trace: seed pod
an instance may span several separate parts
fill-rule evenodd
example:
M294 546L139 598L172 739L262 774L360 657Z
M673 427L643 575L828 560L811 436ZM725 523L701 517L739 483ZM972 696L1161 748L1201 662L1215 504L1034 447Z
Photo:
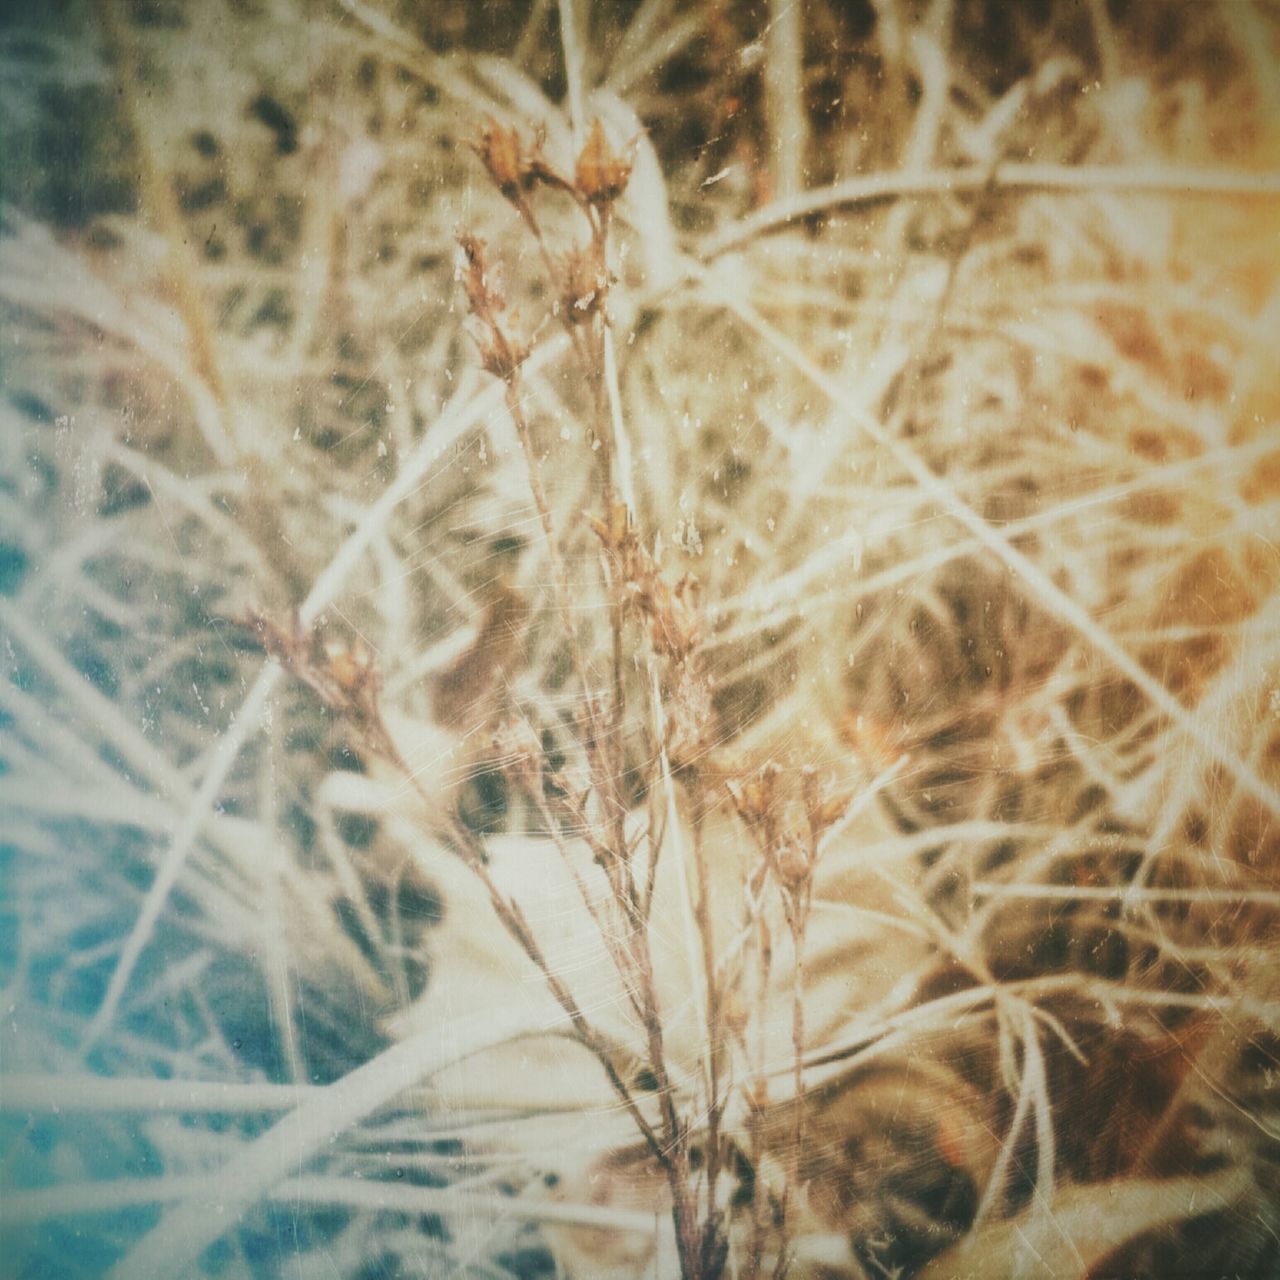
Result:
M530 166L523 154L518 132L514 125L505 130L491 117L479 137L471 146L484 165L492 181L501 194L513 203L519 204L524 190L529 183Z
M590 204L599 208L611 206L622 194L627 185L632 167L631 161L615 154L607 139L599 117L593 120L591 129L577 161L575 172L575 186L579 194Z

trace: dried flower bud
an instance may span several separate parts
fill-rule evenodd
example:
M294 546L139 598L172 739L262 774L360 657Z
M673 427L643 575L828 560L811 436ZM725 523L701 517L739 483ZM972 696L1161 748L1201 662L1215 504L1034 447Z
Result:
M813 872L813 863L808 853L798 840L789 835L782 842L776 856L776 866L779 879L787 890L794 892L802 888Z
M778 772L778 766L772 762L767 762L753 776L727 782L726 786L740 816L750 825L763 821L769 814L774 802Z
M501 194L513 203L519 205L524 191L530 183L531 166L523 151L516 126L504 129L491 116L478 139L470 145L484 165L492 181Z
M695 766L702 760L713 737L715 720L710 680L692 664L683 664L679 670L671 692L667 748L672 764L678 769Z
M852 793L848 791L834 791L828 786L820 782L817 771L811 766L806 766L802 771L802 797L812 839L816 842L827 830L844 816L852 800Z
M766 811L772 807L776 796L777 782L782 769L775 761L769 760L764 763L757 772L758 782L763 796Z
M739 817L750 826L762 820L764 810L763 797L758 784L755 780L729 780L725 785Z
M379 682L372 651L362 637L357 636L350 645L330 644L325 647L323 662L313 668L309 676L301 670L294 670L317 689L333 709L361 726L367 731L380 723L378 704Z
M366 684L374 676L372 651L362 637L357 636L350 646L331 644L325 650L327 673L338 690L349 697L358 696Z
M852 803L853 795L848 791L837 791L826 796L820 806L812 816L811 821L816 834L822 833L842 819Z
M597 248L593 245L585 249L573 249L561 257L560 300L564 322L573 325L585 323L601 311L611 282L608 272L600 261Z
M464 268L461 274L471 314L483 326L484 334L475 338L483 366L487 372L509 383L530 353L530 345L510 336L502 322L501 315L505 302L500 290L489 278L484 241L473 235L467 234L459 237L458 242L463 254Z
M487 266L485 241L479 237L471 234L462 234L457 240L463 255L464 265L461 277L471 314L486 320L493 312L502 310L506 302L499 289L490 281Z
M617 552L621 549L632 533L630 513L624 502L613 502L604 518L588 515L588 522L607 549Z
M806 813L810 815L821 805L821 785L817 770L812 764L807 764L800 770L801 794Z
M295 610L287 627L276 623L260 611L250 610L244 622L254 630L265 651L295 677L310 687L330 708L363 734L367 744L375 751L389 758L395 758L395 747L382 720L379 705L379 682L373 651L363 637L358 636L349 644L332 643L318 649L313 633L304 627Z
M607 139L601 122L598 116L593 122L585 143L578 157L575 173L575 186L580 195L590 204L603 208L610 206L621 196L628 182L632 166L631 160L615 154Z

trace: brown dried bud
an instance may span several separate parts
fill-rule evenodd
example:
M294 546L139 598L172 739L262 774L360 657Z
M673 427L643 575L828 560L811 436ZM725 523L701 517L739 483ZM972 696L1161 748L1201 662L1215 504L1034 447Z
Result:
M362 637L357 636L350 646L332 644L325 647L327 673L339 692L349 697L357 697L374 675L372 651Z
M589 203L598 207L609 207L620 197L626 188L632 168L631 160L615 153L607 140L602 123L597 116L593 121L588 137L578 157L575 172L575 186L580 195Z
M822 794L822 788L817 769L812 764L807 764L800 770L801 793L806 813L812 815L821 804Z
M532 166L523 151L518 132L514 125L505 130L491 116L478 139L470 145L484 165L495 186L503 196L518 206L531 180Z
M774 799L777 766L770 762L757 771L756 776L727 782L726 786L740 817L750 825L761 822L770 812Z
M462 280L471 314L484 328L484 336L475 338L483 367L495 377L509 383L530 352L529 345L511 337L504 327L501 317L505 302L501 292L489 277L485 252L485 241L473 235L463 234L458 240L464 259Z
M330 644L325 648L322 666L318 666L309 680L334 710L369 730L380 723L379 706L379 681L372 651L362 637L358 637L349 645ZM295 673L307 678L302 671Z
M619 550L632 532L630 513L624 502L613 502L604 517L588 516L589 524L606 548L615 552Z
M789 836L783 840L776 857L776 867L779 878L784 887L792 892L801 889L812 874L814 864L807 851L794 837Z
M379 706L379 680L372 649L359 634L350 644L330 643L319 649L313 632L304 626L295 610L286 628L259 611L250 609L244 624L252 627L265 651L295 677L307 685L337 714L344 717L365 736L367 745L380 754L394 759L395 748L382 721Z
M759 821L761 816L761 802L756 784L752 781L729 780L724 784L740 818L746 823L751 824Z
M573 325L585 323L601 311L611 282L610 275L599 260L598 252L594 245L585 249L573 249L561 257L560 299L563 319Z
M471 314L487 321L495 311L500 311L505 305L505 300L496 285L490 281L487 266L485 240L471 234L463 234L457 239L464 257L464 269L461 274L462 281Z
M821 782L816 769L807 765L802 771L801 782L803 803L812 838L816 842L827 829L839 821L848 809L853 797L852 792L832 790L830 786Z
M815 834L820 834L841 820L849 808L853 798L852 792L839 791L828 794L810 818Z

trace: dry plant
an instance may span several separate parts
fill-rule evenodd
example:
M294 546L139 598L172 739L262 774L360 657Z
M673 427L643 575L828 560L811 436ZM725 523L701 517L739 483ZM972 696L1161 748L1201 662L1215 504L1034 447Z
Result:
M755 1196L751 1243L740 1271L784 1275L790 1266L788 1211L803 1143L804 947L816 868L823 838L847 811L852 797L826 794L812 766L801 773L802 829L789 828L776 763L744 775L713 758L711 682L701 663L702 626L692 574L671 585L614 479L619 463L608 362L611 222L630 177L632 160L616 152L596 117L568 177L545 159L541 138L528 145L516 129L489 122L473 146L496 190L512 205L540 251L557 317L574 349L588 393L589 455L594 455L601 515L587 520L600 545L608 638L592 645L608 656L603 669L583 640L542 475L542 456L525 408L521 373L532 345L516 334L480 238L461 235L459 271L482 367L504 386L505 406L518 436L545 545L561 635L579 690L566 762L553 760L525 710L500 728L494 739L495 760L538 815L537 839L551 841L570 875L620 991L629 1034L606 1031L574 992L575 977L557 967L529 913L546 911L542 903L523 904L491 871L486 846L455 806L426 837L445 840L482 886L496 922L538 972L578 1044L596 1060L667 1188L679 1274L691 1278L721 1276L728 1260L727 1197L721 1176L735 1156L726 1123L741 1092L754 1170L763 1169L772 1065L759 1042L749 1081L735 1081L731 1049L765 1013L773 949L764 897L775 894L791 940L792 1089L786 1175L778 1197ZM371 655L365 643L321 653L296 617L285 628L254 612L247 621L267 652L314 690L374 754L391 764L432 813L439 808L398 747L380 712ZM673 996L654 955L654 936L671 925L654 917L662 859L687 858L670 833L682 826L689 831L696 886L684 905L698 948L686 974L695 984L705 1050L692 1088L677 1080L669 1061ZM744 865L729 901L712 902L703 834L708 815L727 798L756 844L758 861ZM585 220L589 241L557 254L549 247L537 209L546 192L570 198ZM746 947L731 965L721 956L712 917L746 895ZM726 1024L725 1009L744 1007L754 995L757 1017ZM574 842L589 850L591 867L580 868ZM752 993L743 978L760 975Z
M1268 3L1003 6L983 0L451 4L72 1L0 24L6 186L0 211L0 309L6 334L0 428L0 793L6 1247L22 1274L886 1277L1272 1275L1280 1265L1280 827L1280 611L1276 212L1280 194L1280 23Z

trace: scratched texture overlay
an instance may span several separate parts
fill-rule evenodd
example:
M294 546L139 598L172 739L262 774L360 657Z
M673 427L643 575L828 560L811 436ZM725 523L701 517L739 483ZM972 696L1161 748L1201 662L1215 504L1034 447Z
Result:
M50 0L0 12L0 1275L18 1280L169 1277L835 1280L1278 1276L1280 1255L1280 5L1263 0Z

